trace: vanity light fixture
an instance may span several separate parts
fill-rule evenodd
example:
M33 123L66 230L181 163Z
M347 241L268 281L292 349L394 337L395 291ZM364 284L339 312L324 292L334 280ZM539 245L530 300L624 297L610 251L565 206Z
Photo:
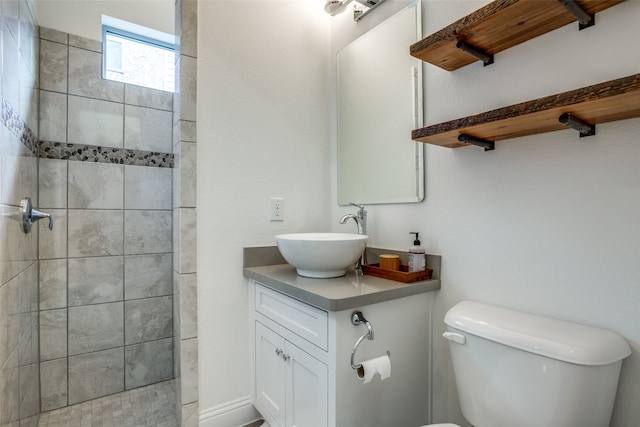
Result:
M334 16L344 11L347 5L354 1L359 4L354 5L354 21L358 21L368 14L374 9L386 0L325 0L325 4L324 8L326 12L332 16Z

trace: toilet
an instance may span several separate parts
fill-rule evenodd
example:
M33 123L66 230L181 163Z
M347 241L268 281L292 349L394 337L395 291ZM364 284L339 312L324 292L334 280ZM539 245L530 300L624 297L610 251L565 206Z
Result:
M451 308L444 317L448 329L443 335L449 342L454 373L462 414L475 427L607 427L610 423L622 361L632 352L625 340L611 331L506 309L471 301L463 301ZM460 427L455 424L431 424L430 427Z

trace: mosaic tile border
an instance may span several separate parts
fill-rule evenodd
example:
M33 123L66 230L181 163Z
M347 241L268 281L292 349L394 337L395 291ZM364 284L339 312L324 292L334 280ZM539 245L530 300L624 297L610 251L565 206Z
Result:
M40 141L38 154L40 158L69 160L130 165L169 168L174 168L174 155L169 153L165 153L128 149L106 147L45 141Z
M6 99L2 99L2 114L0 118L0 123L6 127L12 134L19 138L22 143L32 154L41 158L120 164L153 167L174 168L174 154L130 149L105 147L45 141L38 141L37 137Z
M14 135L19 138L22 143L32 154L37 155L38 151L38 139L34 132L32 131L22 119L16 110L4 98L2 101L2 110L1 123Z

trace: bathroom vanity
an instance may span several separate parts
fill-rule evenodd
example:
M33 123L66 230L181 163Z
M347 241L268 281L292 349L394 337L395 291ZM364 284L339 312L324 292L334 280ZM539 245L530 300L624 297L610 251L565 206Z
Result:
M293 267L287 264L255 265L247 261L247 251L266 248L246 248L244 274L249 281L251 299L250 306L254 361L252 365L252 399L254 405L272 427L341 427L382 427L392 425L422 425L428 421L429 352L431 312L431 291L439 289L439 257L430 257L434 274L431 280L407 284L359 274L352 269L343 277L328 279L315 279L298 276ZM375 333L373 340L363 339L353 355L354 365L390 353L391 375L382 382L378 374L367 384L352 367L351 356L357 341L369 332L365 324L353 325L351 318L354 311L361 311Z

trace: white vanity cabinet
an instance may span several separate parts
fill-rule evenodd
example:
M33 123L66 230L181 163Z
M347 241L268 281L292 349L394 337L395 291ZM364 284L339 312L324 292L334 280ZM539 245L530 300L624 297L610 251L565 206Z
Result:
M256 322L255 340L256 350L256 374L255 381L257 402L275 419L274 427L296 426L323 427L327 425L327 366L284 338L260 323Z
M421 293L381 302L338 310L318 308L289 295L286 290L277 291L254 279L249 282L251 290L251 323L254 358L252 366L252 400L255 407L273 427L362 427L417 426L429 423L428 408L429 358L428 345L430 326L430 293ZM375 329L375 340L363 340L355 355L355 363L385 355L388 350L391 355L391 376L382 382L378 376L365 385L351 366L350 359L355 342L368 331L364 325L354 326L351 322L351 314L360 309ZM313 286L327 279L308 279Z
M254 403L262 414L269 420L273 427L324 427L328 425L328 371L325 357L320 360L312 355L323 354L317 350L326 350L327 338L327 312L313 307L264 287L255 283L254 296L255 376Z

